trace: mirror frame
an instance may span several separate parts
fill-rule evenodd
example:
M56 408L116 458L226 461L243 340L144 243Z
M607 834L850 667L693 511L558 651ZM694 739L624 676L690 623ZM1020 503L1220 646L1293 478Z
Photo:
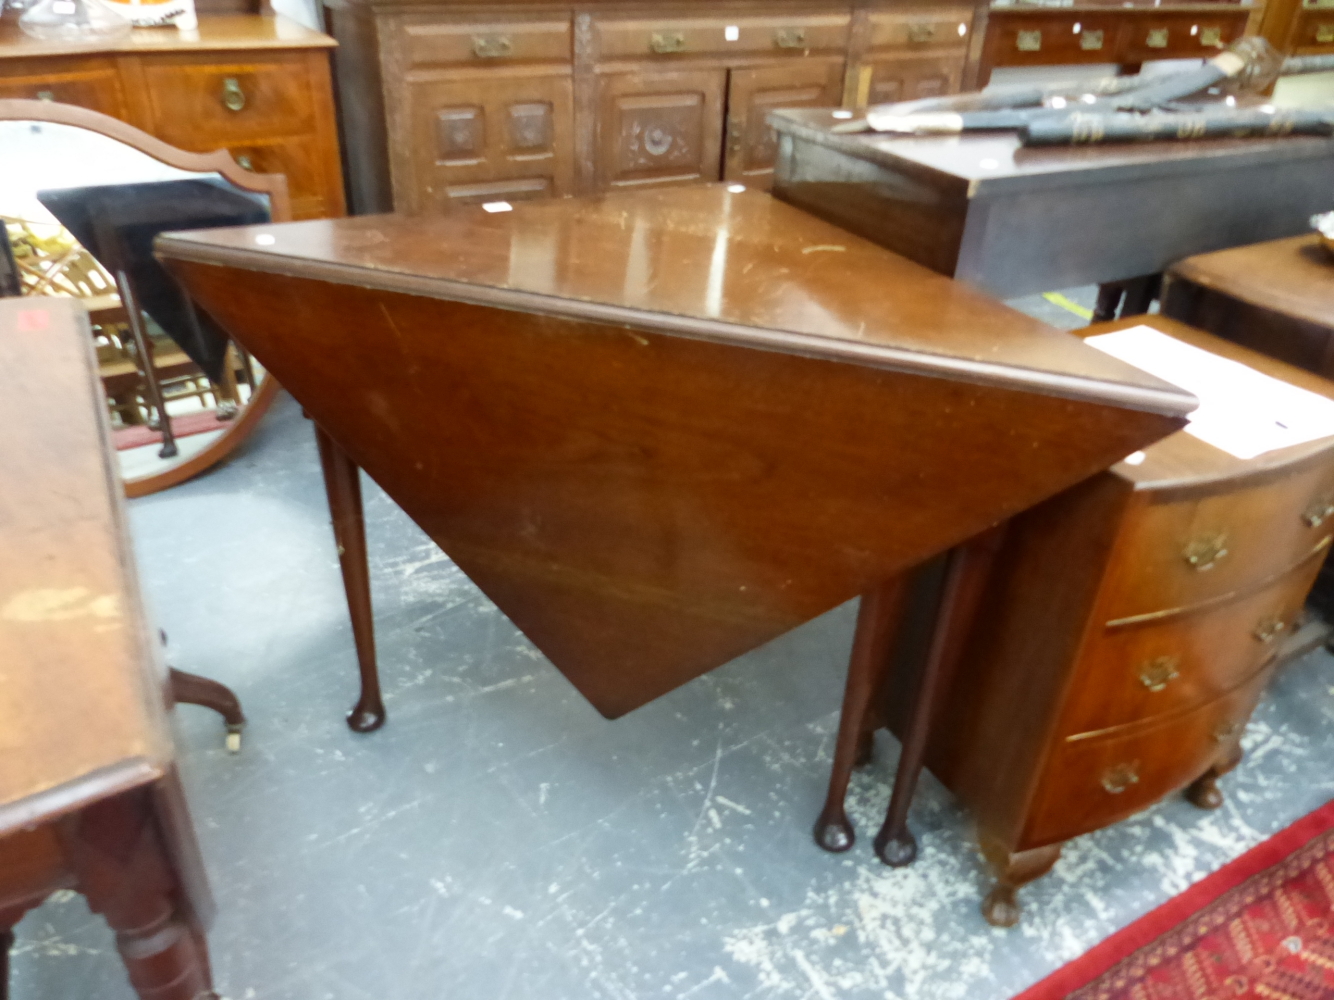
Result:
M262 174L242 169L225 149L203 154L181 150L119 119L78 106L39 100L0 99L0 121L34 121L82 128L120 142L172 167L186 171L218 174L239 189L268 196L272 223L291 222L291 207L286 176L282 174ZM197 454L158 473L122 480L127 496L133 498L154 493L189 479L224 460L252 434L281 388L269 372L263 382L231 423L214 442Z

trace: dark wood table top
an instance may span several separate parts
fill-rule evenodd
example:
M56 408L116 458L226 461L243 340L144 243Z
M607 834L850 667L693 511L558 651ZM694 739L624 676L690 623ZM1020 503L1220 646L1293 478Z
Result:
M1316 233L1248 245L1190 257L1174 265L1167 274L1256 306L1327 328L1334 328L1334 255L1322 246Z
M0 299L0 477L0 719L0 836L164 776L172 756L155 635L146 626L123 515L122 486L111 448L87 316L74 300L57 298Z
M907 136L878 133L835 134L828 129L844 120L835 117L835 109L789 109L770 113L770 122L781 132L789 131L810 141L898 170L927 172L964 183L969 199L1047 189L1064 184L1100 183L1193 174L1209 167L1234 167L1305 158L1320 159L1334 155L1334 138L1292 136L1272 139L1222 139L1185 142L1121 143L1096 146L1024 148L1015 131L976 133L954 136Z
M611 717L629 711L1059 491L1180 427L1195 398L977 292L772 198L717 185L518 204L506 213L467 207L436 218L374 217L163 235L156 252L201 305L290 391L337 447L385 489L595 706Z
M442 216L375 216L164 235L158 253L176 259L234 263L248 270L326 279L462 302L611 323L714 341L1079 397L1104 399L1175 415L1191 409L1190 397L1150 376L1082 345L1077 339L758 191L732 192L722 184L520 204L514 211L489 213L475 209Z

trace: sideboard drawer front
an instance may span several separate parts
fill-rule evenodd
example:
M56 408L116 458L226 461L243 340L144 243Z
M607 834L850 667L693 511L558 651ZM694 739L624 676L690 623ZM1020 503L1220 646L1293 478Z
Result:
M1234 13L1224 11L1217 13L1187 13L1133 18L1127 29L1123 59L1128 62L1175 58L1211 58L1244 34L1249 13L1245 11Z
M299 52L237 61L157 60L145 64L144 73L153 107L154 131L167 141L190 149L217 148L236 140L306 133L315 129L314 98L306 57Z
M1272 672L1264 669L1251 681L1231 693L1196 710L1149 727L1133 727L1133 731L1059 743L1051 749L1022 840L1026 848L1067 840L1122 820L1202 776L1211 766L1233 755L1246 722Z
M658 58L678 60L692 55L769 54L773 55L841 51L846 47L850 16L846 14L796 15L789 17L736 17L624 19L600 19L597 24L598 52L602 60Z
M436 21L409 21L401 27L406 64L414 68L433 66L468 65L480 67L527 62L551 62L568 63L572 60L571 23L568 17L557 19L443 23Z
M1110 572L1103 617L1110 622L1184 608L1252 587L1298 564L1334 531L1334 469L1314 467L1268 484L1194 499L1150 504L1131 520L1117 546L1120 557Z
M1037 17L1010 17L993 15L995 38L990 44L995 65L1032 65L1116 62L1121 23L1113 16L1082 13Z
M1059 731L1068 736L1087 736L1105 730L1187 710L1212 701L1246 681L1271 660L1298 622L1309 590L1324 560L1322 551L1264 590L1195 612L1162 621L1151 621L1105 629L1086 649L1077 674L1080 679L1068 699Z
M0 99L46 100L83 107L119 118L125 118L125 103L117 69L111 59L96 59L20 61L3 64L0 77Z
M971 28L973 12L969 6L956 8L930 9L917 12L875 12L870 15L871 31L871 49L878 50L915 51L954 47L966 44Z
M328 217L337 213L338 206L329 204L325 195L327 188L324 178L324 149L315 137L295 139L286 137L275 140L263 140L232 144L227 149L242 167L258 173L277 173L286 176L293 218L297 220Z

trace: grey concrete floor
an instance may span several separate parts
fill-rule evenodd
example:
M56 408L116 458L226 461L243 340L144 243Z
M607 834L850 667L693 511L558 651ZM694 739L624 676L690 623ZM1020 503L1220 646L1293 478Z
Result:
M877 863L868 842L884 807L898 744L882 732L874 765L854 778L851 810L863 838L847 856L823 854L809 839L827 775L855 609L845 605L614 723L603 720L385 495L367 482L367 513L380 648L391 722L378 734L356 736L341 721L355 693L355 662L310 427L284 398L240 457L210 474L130 507L142 576L177 665L233 685L252 720L241 755L225 754L218 718L191 706L177 713L182 766L221 913L210 938L217 985L230 1000L522 1000L934 998L1004 999L1334 795L1334 659L1321 651L1287 668L1254 716L1244 763L1224 781L1228 804L1208 814L1174 798L1125 823L1072 842L1053 874L1023 891L1025 921L1011 932L987 927L977 910L988 881L960 806L928 775L913 810L923 854L911 869L892 871ZM131 996L108 932L77 895L63 894L29 914L19 926L12 985L14 1000L126 1000Z

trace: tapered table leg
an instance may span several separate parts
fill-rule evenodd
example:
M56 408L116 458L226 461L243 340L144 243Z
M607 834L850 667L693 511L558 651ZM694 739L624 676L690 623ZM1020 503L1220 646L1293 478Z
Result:
M876 586L861 597L826 802L813 830L816 843L825 850L838 853L850 849L855 841L855 831L845 812L845 797L851 774L863 753L863 722L872 699L886 673L902 614L907 582L903 575Z
M384 724L386 716L378 677L363 510L358 467L316 423L315 429L351 620L359 667L361 688L358 701L347 717L348 726L356 732L371 732Z
M948 662L961 649L961 641L976 612L1002 533L998 527L956 547L949 553L942 593L933 627L929 648L911 710L885 821L875 840L875 851L884 863L896 867L909 865L917 856L917 843L907 824L909 808L922 769L936 703Z

